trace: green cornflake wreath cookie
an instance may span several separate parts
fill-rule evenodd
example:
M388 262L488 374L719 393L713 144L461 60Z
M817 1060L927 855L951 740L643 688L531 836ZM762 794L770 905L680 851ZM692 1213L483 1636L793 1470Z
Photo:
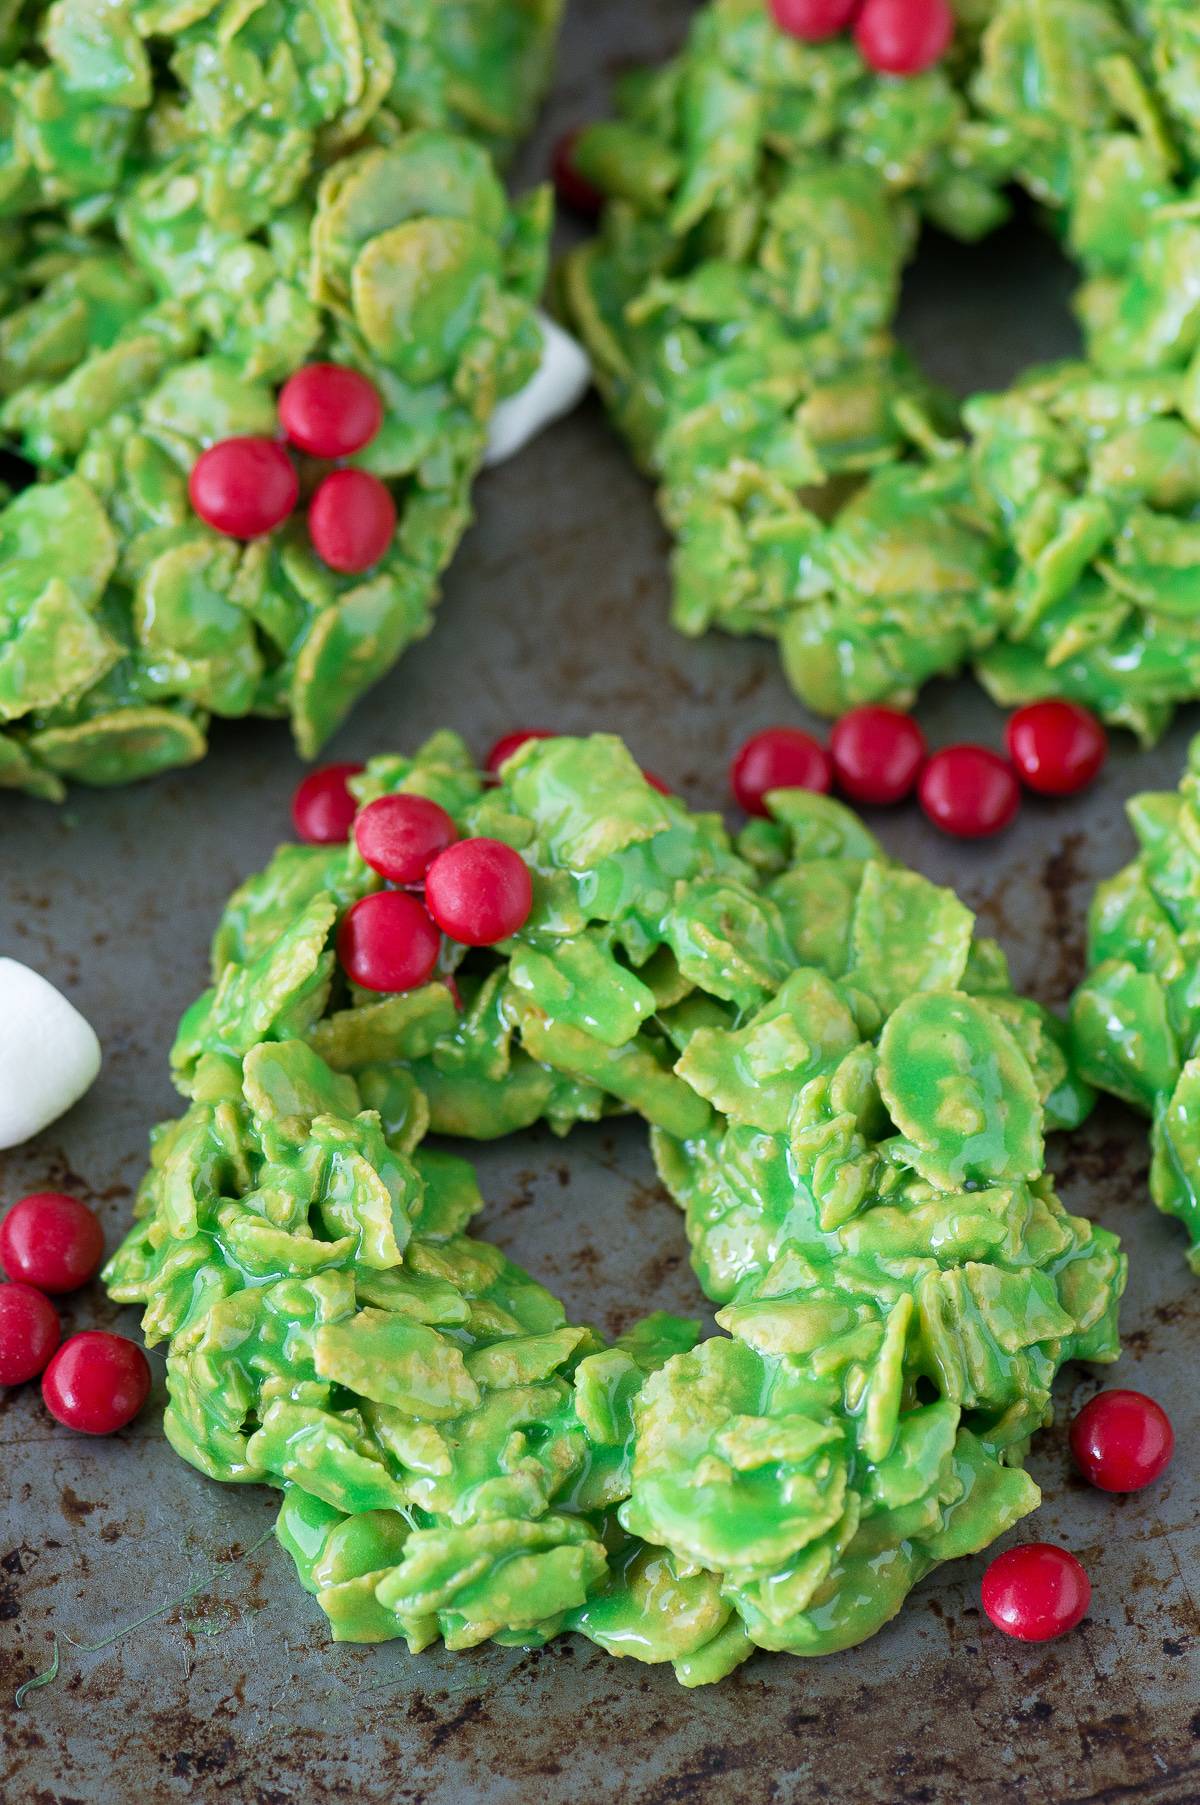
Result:
M530 378L541 346L531 307L543 281L550 197L543 190L510 204L489 159L525 129L545 75L562 0L248 0L232 9L213 0L56 0L56 4L0 8L0 438L12 451L0 504L0 784L57 798L66 778L113 784L201 757L209 716L290 716L300 752L311 756L353 703L430 624L440 574L467 524L470 488L495 403ZM240 546L206 528L188 505L187 478L201 450L221 438L276 433L275 391L288 375L314 358L348 363L369 374L385 400L385 427L357 461L391 483L400 518L389 553L364 576L340 576L313 555L300 514L271 537Z
M622 81L619 118L586 131L573 151L573 167L610 196L599 237L569 256L561 276L563 298L590 350L615 421L661 487L661 507L676 536L674 621L688 635L712 628L777 636L787 676L806 705L829 716L868 700L908 703L927 678L971 662L994 698L1008 705L1052 694L1077 699L1149 740L1163 730L1175 702L1200 694L1200 32L1193 0L956 0L957 40L944 64L904 79L872 73L850 39L806 45L776 28L766 0L711 0L673 63ZM924 221L973 243L1004 219L1013 185L1033 196L1085 278L1076 299L1087 360L1031 371L1006 394L974 397L961 410L966 439L891 336L902 272Z
M362 803L404 789L445 807L462 835L500 838L533 874L533 911L514 938L484 951L444 943L438 979L411 993L379 995L348 985L334 951L336 924L354 902L382 886L355 846L285 846L231 898L214 941L214 984L184 1016L171 1059L187 1112L158 1131L134 1226L105 1273L113 1298L144 1305L147 1339L168 1344L167 1434L178 1452L212 1477L281 1487L278 1534L341 1640L535 1644L573 1628L615 1654L671 1663L686 1686L721 1678L756 1646L814 1655L849 1646L878 1630L931 1566L988 1545L1039 1501L1022 1462L1064 1360L1113 1360L1125 1261L1112 1234L1064 1211L1044 1167L1043 1133L1079 1123L1093 1098L1071 1067L1064 1025L1012 990L1003 955L953 894L890 862L858 819L825 796L784 790L734 844L719 821L653 789L617 738L529 741L486 789L458 737L440 733L411 758L377 757L354 786ZM694 1267L724 1332L656 1313L610 1345L468 1227L481 1202L469 1165L426 1142L429 1132L493 1138L543 1120L563 1134L575 1123L632 1110L648 1123L662 1180L683 1211Z
M1180 1221L1190 1237L1189 1265L1200 1274L1200 1062L1195 1055L1200 1027L1200 985L1195 948L1200 917L1200 737L1193 740L1178 793L1146 793L1131 799L1126 810L1141 849L1135 860L1098 886L1090 908L1088 942L1089 972L1072 1003L1072 1033L1079 1066L1095 1084L1152 1118L1150 1190L1157 1207Z

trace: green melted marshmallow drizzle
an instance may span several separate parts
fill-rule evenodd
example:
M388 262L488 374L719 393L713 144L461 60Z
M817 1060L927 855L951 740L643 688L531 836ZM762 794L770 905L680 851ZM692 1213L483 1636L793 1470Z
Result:
M857 818L827 797L782 790L734 844L720 822L652 789L619 739L608 736L528 742L486 789L459 738L443 732L410 757L378 757L354 784L361 802L404 789L448 808L462 833L493 835L519 850L533 874L534 910L516 937L482 953L447 944L437 982L384 997L349 986L331 950L338 916L380 882L354 847L285 846L231 898L214 941L214 985L185 1014L171 1058L187 1111L157 1131L133 1229L105 1272L113 1299L142 1304L147 1339L168 1344L167 1435L180 1454L212 1477L282 1487L278 1533L340 1640L536 1644L572 1628L615 1654L671 1663L686 1686L721 1678L756 1646L815 1655L873 1634L935 1563L983 1548L1039 1502L1022 1462L1064 1360L1114 1360L1125 1261L1112 1234L1064 1211L1044 1168L1044 1132L1078 1124L1093 1098L1072 1067L1063 1024L1012 989L1003 955L952 893L889 861ZM426 1143L427 1133L493 1138L543 1120L555 1130L629 1111L647 1121L663 1182L683 1212L694 1268L724 1332L699 1341L697 1324L656 1313L610 1345L491 1245L466 1233L481 1200L469 1164Z
M622 82L618 117L583 134L573 162L610 197L599 236L571 255L560 277L563 301L588 345L615 421L660 487L662 510L676 537L674 621L688 635L716 627L777 637L786 674L805 704L825 715L876 699L907 705L927 679L970 662L995 699L1009 705L1048 695L1072 697L1150 741L1162 731L1176 702L1200 695L1200 242L1200 37L1193 0L958 0L956 44L943 65L904 79L873 74L850 39L807 45L777 29L765 0L711 0L675 61ZM956 414L925 382L892 336L901 278L923 222L974 243L1003 221L1015 186L1041 206L1084 278L1076 296L1087 360L1031 370L1005 394L974 397Z
M530 379L541 351L532 305L543 284L550 202L546 189L511 203L490 161L525 129L547 72L561 0L252 0L231 9L209 0L57 0L55 4L0 9L0 437L39 480L0 492L0 784L57 799L65 779L116 784L201 757L210 716L289 716L300 752L311 757L365 689L430 625L441 573L461 538L494 404ZM190 508L186 479L201 452L219 439L277 433L276 389L302 365L327 358L365 371L384 398L385 427L356 461L391 484L400 519L389 552L363 576L340 576L312 552L302 509L273 535L243 546L209 529Z
M1195 948L1200 917L1200 740L1192 742L1178 793L1146 793L1132 798L1127 811L1141 850L1132 862L1097 887L1088 919L1089 972L1072 1003L1072 1032L1079 1069L1093 1082L1152 1118L1150 1190L1157 1207L1180 1221L1190 1237L1189 1264L1200 1274L1200 1062L1195 1055L1200 1037L1200 979Z

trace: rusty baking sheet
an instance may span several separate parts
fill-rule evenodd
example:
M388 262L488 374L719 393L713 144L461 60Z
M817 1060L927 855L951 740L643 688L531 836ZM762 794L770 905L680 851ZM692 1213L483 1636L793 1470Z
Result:
M1048 1498L1034 1529L1077 1550L1095 1581L1091 1617L1076 1635L1041 1650L1006 1642L979 1620L979 1559L952 1564L921 1586L898 1621L861 1649L819 1661L758 1656L718 1688L686 1694L666 1669L643 1669L567 1637L536 1654L490 1648L463 1655L329 1645L324 1620L270 1539L271 1496L208 1483L166 1447L153 1409L114 1442L77 1439L50 1424L29 1387L0 1398L0 1799L25 1802L224 1800L286 1805L323 1798L433 1805L834 1801L841 1805L1200 1801L1200 1423L1197 1419L1200 1286L1184 1269L1181 1236L1147 1206L1145 1131L1116 1105L1056 1151L1066 1202L1120 1230L1133 1258L1120 1380L1152 1391L1173 1411L1181 1450L1167 1479L1143 1498L1108 1499L1070 1478L1061 1424L1097 1381L1073 1369L1031 1465ZM592 404L478 487L478 522L451 575L437 630L360 709L329 755L353 759L453 724L482 749L513 724L615 729L694 804L720 805L726 756L748 730L798 715L767 644L716 639L689 644L667 628L666 543L647 492ZM282 729L220 730L203 766L130 791L76 796L62 813L11 797L0 801L0 949L43 969L77 999L104 1037L108 1064L91 1098L37 1144L0 1160L0 1200L48 1183L69 1185L99 1205L113 1240L126 1221L150 1123L175 1108L164 1059L176 1018L204 980L206 942L226 892L288 833L287 804L299 771ZM569 1312L614 1331L651 1306L700 1311L677 1213L655 1182L642 1129L629 1124L577 1131L566 1145L539 1133L476 1150L489 1210L482 1229L563 1296ZM1105 782L1079 803L1027 806L1016 828L990 848L940 842L912 810L880 820L888 849L960 891L1007 947L1019 985L1060 1004L1078 975L1089 886L1130 854L1120 804L1136 788L1174 785L1194 715L1151 755L1121 740ZM1005 382L1024 363L1070 350L1069 272L1029 224L971 253L932 244L908 286L905 335L941 378L961 389ZM600 110L615 67L672 49L691 9L677 0L615 0L574 10L553 102L523 167L538 174L556 132ZM935 685L921 706L932 736L998 738L999 716L972 684ZM12 1710L14 1688L47 1666L57 1634L60 1675ZM118 1320L91 1292L70 1302L76 1323Z

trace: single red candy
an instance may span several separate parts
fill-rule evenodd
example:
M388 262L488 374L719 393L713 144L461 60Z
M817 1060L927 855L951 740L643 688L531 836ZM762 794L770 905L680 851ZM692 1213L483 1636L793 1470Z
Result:
M141 1348L127 1338L105 1331L85 1331L72 1336L56 1351L43 1376L42 1397L50 1413L66 1427L91 1435L107 1435L124 1427L139 1413L149 1395L151 1380L149 1365Z
M830 738L830 749L836 781L841 792L856 802L872 805L891 805L905 798L913 789L928 753L924 735L912 716L889 707L866 705L847 712L833 727Z
M219 533L240 540L251 540L272 532L294 511L299 495L298 475L283 445L263 437L237 437L219 442L204 452L193 466L189 479L189 496L196 514Z
M923 810L932 823L951 836L973 839L991 836L1009 825L1017 813L1021 794L1015 774L1008 762L986 747L963 743L940 750L929 759L920 776L918 795Z
M347 841L359 807L347 786L348 779L361 773L363 765L355 763L336 763L313 771L301 781L294 794L292 805L293 823L301 839L312 845L338 844Z
M1032 703L1017 710L1010 718L1006 730L1007 749L1024 785L1040 794L1056 796L1075 794L1093 781L1105 763L1108 748L1105 730L1095 715L1082 706L1066 700L1054 699Z
M385 483L371 473L355 468L334 470L320 483L309 504L308 523L311 541L318 556L333 569L344 574L359 574L381 561L392 543L397 517L395 503Z
M1116 1388L1101 1391L1078 1412L1070 1426L1070 1448L1077 1466L1091 1484L1104 1491L1122 1493L1140 1490L1158 1478L1170 1463L1174 1450L1174 1432L1170 1419L1158 1403L1140 1392Z
M419 884L433 858L456 840L457 831L452 817L435 802L419 795L401 793L379 797L362 810L355 824L355 837L359 852L370 867L390 881L402 884Z
M337 937L338 956L345 973L355 984L374 992L403 992L422 987L433 976L440 949L440 936L426 909L416 897L401 891L380 891L357 900L342 918Z
M376 385L360 371L347 366L326 362L307 365L290 376L279 397L279 419L287 439L301 451L316 458L335 459L350 456L364 447L379 433L383 420L383 403Z
M855 38L863 58L872 69L882 74L909 76L922 72L936 65L946 53L954 37L955 19L949 0L865 0L855 25Z
M432 916L446 934L460 943L471 946L492 945L518 932L528 918L532 905L532 885L529 870L519 853L504 843L490 838L470 838L458 842L436 857L426 875L426 902Z
M1006 1634L1023 1641L1040 1642L1056 1638L1077 1626L1087 1612L1092 1590L1086 1573L1076 1557L1054 1544L1034 1542L1008 1549L989 1564L982 1581L982 1606L991 1622Z
M767 816L765 796L776 789L799 788L827 794L832 786L832 766L827 752L813 736L799 729L778 726L763 730L747 740L736 753L730 767L730 786L735 799L750 815Z
M595 218L602 210L606 197L598 188L575 168L573 158L576 145L583 128L576 128L563 134L555 144L552 154L551 175L558 197L566 207L584 218Z
M485 760L485 769L492 777L498 777L501 767L521 746L532 740L543 740L557 737L552 731L540 729L516 729L504 735L494 743Z
M0 1225L0 1262L9 1278L54 1295L74 1291L93 1277L103 1260L104 1242L102 1227L93 1211L77 1199L59 1192L32 1193L15 1203Z
M806 42L821 42L829 39L849 28L863 0L770 0L770 10L777 24L785 33Z
M60 1340L60 1324L56 1309L45 1294L31 1286L19 1283L0 1284L0 1385L8 1386L24 1383L43 1371Z

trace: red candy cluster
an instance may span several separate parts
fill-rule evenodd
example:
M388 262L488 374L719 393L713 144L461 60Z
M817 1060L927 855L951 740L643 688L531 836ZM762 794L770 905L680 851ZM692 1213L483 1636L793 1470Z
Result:
M150 1389L150 1370L143 1351L127 1338L104 1331L86 1331L72 1335L62 1345L59 1316L49 1297L77 1290L95 1275L103 1259L103 1234L96 1216L86 1205L63 1193L45 1192L25 1196L12 1207L0 1225L0 1260L9 1282L0 1286L0 1385L17 1385L41 1375L43 1400L53 1416L65 1426L90 1434L110 1434L130 1423L144 1405Z
M1051 700L1031 704L1013 713L1007 725L1008 760L983 745L958 744L930 753L920 728L910 715L881 705L862 706L849 712L833 726L827 750L811 734L789 727L767 728L744 743L731 762L730 783L735 800L750 814L766 815L766 796L773 789L795 787L828 793L835 787L854 803L878 806L897 803L916 790L920 805L932 824L958 838L987 838L1010 824L1018 811L1021 785L1041 795L1062 796L1077 792L1096 778L1106 759L1107 741L1103 726L1086 709L1067 701Z
M782 31L806 43L822 43L852 28L859 51L869 67L881 74L904 76L914 75L935 66L947 52L954 34L955 20L950 0L769 0L770 11Z
M219 533L240 540L251 540L272 532L294 512L300 497L299 475L285 442L264 437L234 437L214 444L199 457L189 477L189 495L196 513ZM331 462L362 450L378 434L383 422L383 402L375 385L358 370L330 363L316 363L298 370L283 387L278 404L280 427L287 444L309 457ZM308 530L315 553L331 568L343 574L359 574L378 562L390 547L396 524L396 508L389 489L378 477L358 468L338 468L321 477L308 504Z
M532 908L532 884L528 868L514 848L487 836L460 839L452 817L437 803L420 795L401 793L380 797L358 811L346 781L363 767L339 764L311 774L300 785L293 799L293 818L300 836L314 845L344 841L352 831L363 861L391 886L357 900L345 914L338 929L337 952L343 969L352 982L376 992L401 992L421 987L434 977L445 936L465 947L489 946L510 937L522 927Z

